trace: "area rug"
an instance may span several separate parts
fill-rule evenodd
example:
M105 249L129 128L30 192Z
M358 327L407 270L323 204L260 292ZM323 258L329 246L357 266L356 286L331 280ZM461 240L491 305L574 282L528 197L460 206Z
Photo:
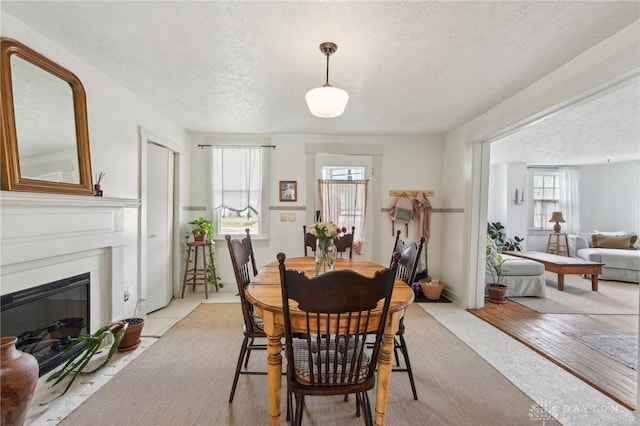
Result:
M565 286L564 291L557 291L557 275L545 271L546 285L546 298L528 297L515 297L509 299L528 307L540 313L561 314L565 313L580 314L622 314L639 315L639 298L640 292L638 284L599 280L599 289L596 293L591 290L591 281L578 275L565 275Z
M240 305L236 304L202 304L166 333L65 418L60 425L249 425L268 424L269 418L267 398L268 384L265 376L241 375L233 404L228 402L229 394L242 337L242 316ZM440 424L509 426L531 424L530 411L537 406L534 402L470 348L416 304L407 307L405 319L405 336L409 349L419 400L414 401L406 372L393 372L390 386L386 424L396 425ZM342 396L326 397L308 397L304 414L304 423L318 425L362 425L364 420L355 416L355 399L344 402ZM251 370L266 368L266 353L258 351L250 356ZM559 425L549 418L545 425ZM375 402L375 393L370 391L370 398ZM286 407L283 399L280 410ZM287 424L282 417L281 424Z
M574 332L564 332L562 333L584 344L614 360L636 370L638 366L638 337L637 333L622 333L624 332L612 333Z

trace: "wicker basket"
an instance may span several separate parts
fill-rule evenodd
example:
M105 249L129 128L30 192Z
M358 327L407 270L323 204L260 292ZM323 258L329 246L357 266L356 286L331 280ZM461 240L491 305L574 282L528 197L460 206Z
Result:
M437 280L426 281L426 279L419 280L419 284L425 297L430 300L439 300L441 296L444 286L445 285Z

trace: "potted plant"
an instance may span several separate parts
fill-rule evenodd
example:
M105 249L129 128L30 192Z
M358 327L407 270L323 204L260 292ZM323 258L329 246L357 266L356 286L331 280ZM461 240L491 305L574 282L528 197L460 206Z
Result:
M526 238L516 236L512 239L506 235L505 227L499 222L487 222L487 235L495 242L497 251L501 253L504 251L522 251L521 243Z
M215 226L213 222L201 217L190 222L191 228L191 232L185 232L184 237L185 257L189 257L189 251L187 245L192 234L195 241L208 241L210 252L212 257L211 262L207 264L207 281L211 284L220 288L224 286L222 278L216 274L214 262L215 250L215 242L212 240L215 233Z
M105 366L119 350L121 352L136 349L140 342L140 336L144 322L144 318L131 318L118 321L110 322L89 335L82 335L76 338L69 338L73 341L65 348L65 352L71 352L79 346L82 348L62 366L62 368L49 376L46 381L49 382L53 381L52 387L62 382L65 378L70 377L63 392L55 398L65 394L79 375L92 374ZM110 335L114 337L106 356L98 366L89 366L90 362L96 354L102 353L102 349Z
M195 241L208 241L212 240L215 230L215 226L212 221L206 219L201 216L201 217L188 223L192 226L192 233Z
M488 301L495 303L502 304L506 302L506 296L507 286L502 283L502 274L507 271L503 266L507 259L506 259L499 253L494 240L487 234L486 257L486 267L491 275L492 279L490 283L487 283Z

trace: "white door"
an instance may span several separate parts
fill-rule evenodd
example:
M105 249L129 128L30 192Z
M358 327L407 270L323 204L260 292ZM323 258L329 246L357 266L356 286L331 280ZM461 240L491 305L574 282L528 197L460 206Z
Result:
M370 179L372 175L372 156L362 155L321 154L316 155L315 172L315 179L322 179L322 171L323 167L331 166L350 167L361 167L365 169L364 179ZM367 196L367 210L369 213L369 217L366 223L364 231L364 238L361 255L366 259L372 259L372 244L367 241L367 235L372 235L373 226L372 213L372 196ZM315 188L316 211L321 210L318 191L318 186L316 183ZM372 194L372 189L368 188L369 194Z
M169 149L149 142L147 146L147 211L146 209L147 231L147 292L145 306L147 313L165 307L171 301L173 294L173 287L172 278L173 274L172 261L173 257L172 250L173 244L171 231L173 220L173 154Z

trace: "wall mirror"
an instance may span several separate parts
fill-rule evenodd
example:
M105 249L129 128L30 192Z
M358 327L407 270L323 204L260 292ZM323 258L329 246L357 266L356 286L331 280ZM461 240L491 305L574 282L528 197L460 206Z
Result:
M93 191L85 92L81 82L74 74L24 45L12 39L2 38L0 42L0 70L2 143L2 190L92 195Z

